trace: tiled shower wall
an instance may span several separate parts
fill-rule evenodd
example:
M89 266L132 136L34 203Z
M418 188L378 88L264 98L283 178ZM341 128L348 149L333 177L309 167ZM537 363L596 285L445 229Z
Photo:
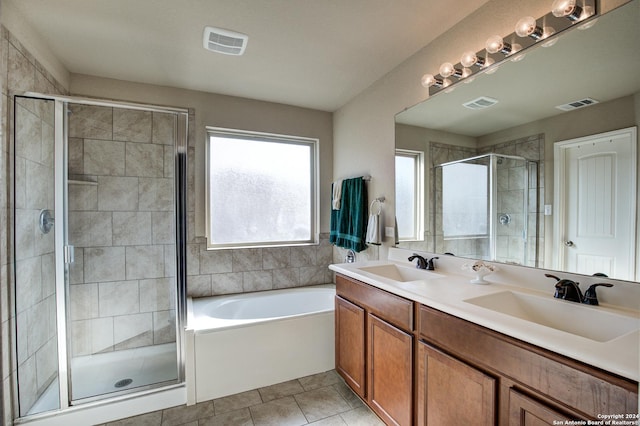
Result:
M527 266L544 268L544 159L545 134L541 133L485 147L479 150L478 155L492 152L500 154L519 156L537 162L537 166L531 165L529 172L528 192L529 196L527 217L528 223ZM520 243L520 234L521 224L513 222L514 226L498 226L498 251L497 255L500 261L510 262L514 259L521 258L522 245ZM503 205L498 207L508 209L517 205L522 206L521 198L522 190L518 176L525 171L516 167L502 172L498 176L499 191L503 191L507 196Z
M11 424L13 418L17 416L17 403L16 372L18 361L15 355L15 338L14 334L16 318L14 314L15 297L13 286L15 272L12 267L16 249L12 246L14 219L12 211L14 204L26 200L26 194L14 194L13 187L13 94L29 91L57 94L65 94L65 90L51 75L22 45L5 27L0 26L0 88L2 95L0 101L0 138L2 145L0 152L0 203L1 207L0 224L0 265L1 271L0 308L2 356L1 360L2 382L2 419L5 424ZM27 324L21 327L24 332L22 341L27 343L27 347L21 347L20 359L30 352L29 342L32 349L40 342L51 342L49 325L54 323L47 317L47 326L40 328L42 317L18 315L27 319ZM35 301L37 294L50 296L50 286L40 278L39 284L37 273L43 270L31 269L34 286L32 294L34 305L26 306L24 312L34 313L38 302L42 308L49 302L42 302L48 297ZM36 385L31 387L34 395L25 397L31 401L37 392L37 383L46 381L48 368L42 363L44 352L40 351L42 373L38 379L34 370L24 369L28 382ZM42 120L42 110L36 110L26 105L24 109L17 112L34 121L38 121L47 134L49 124L48 120ZM32 161L31 168L42 170L49 160L47 155L42 156L44 150L37 161ZM47 244L46 239L39 244L40 262L51 260L45 248ZM34 144L33 156L23 156L17 162L19 167L26 166L27 157L36 160ZM32 368L38 363L36 354L36 362L30 361ZM41 312L50 312L47 307ZM23 321L18 319L19 324Z
M175 341L175 289L174 162L176 118L173 114L96 106L71 104L69 118L69 219L69 241L75 248L75 262L70 265L71 356L77 356L171 342Z

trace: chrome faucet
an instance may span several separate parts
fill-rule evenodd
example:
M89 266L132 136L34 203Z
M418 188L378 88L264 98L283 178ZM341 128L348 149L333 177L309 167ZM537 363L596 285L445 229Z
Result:
M435 257L428 259L428 260L421 256L415 253L407 259L410 261L414 261L412 260L417 259L417 263L416 266L418 269L431 270L431 271L435 270L435 267L433 261L439 257Z
M599 303L597 298L596 289L598 286L613 287L613 284L601 283L594 284L589 287L584 294L582 293L578 283L572 280L566 279L560 279L559 277L549 274L545 274L546 277L555 279L556 280L554 297L569 301L591 305L598 305Z

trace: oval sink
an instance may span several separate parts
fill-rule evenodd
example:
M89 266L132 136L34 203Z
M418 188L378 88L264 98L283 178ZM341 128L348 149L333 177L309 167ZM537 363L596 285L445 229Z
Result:
M468 303L531 322L599 342L606 342L626 334L640 329L640 318L631 316L621 315L573 302L562 301L556 299L508 291L488 295L464 300Z
M385 264L383 265L372 266L357 268L361 271L387 279L399 282L404 282L426 280L436 278L441 278L444 276L433 272L415 268L405 267L394 264Z

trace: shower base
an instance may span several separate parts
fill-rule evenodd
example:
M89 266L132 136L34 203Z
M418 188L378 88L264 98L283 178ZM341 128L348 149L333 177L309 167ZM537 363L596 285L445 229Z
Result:
M77 402L84 399L144 386L176 380L178 376L177 368L176 343L158 345L78 357L71 359L71 380L70 385L73 401ZM56 378L29 411L29 415L57 409L59 405L59 386Z

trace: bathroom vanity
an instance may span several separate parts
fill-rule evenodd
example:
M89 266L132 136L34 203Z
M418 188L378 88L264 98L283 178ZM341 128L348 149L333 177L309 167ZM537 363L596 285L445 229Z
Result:
M445 273L431 273L386 261L331 265L336 274L336 369L349 385L387 424L394 425L524 425L565 424L565 420L606 420L617 414L619 420L636 421L638 410L638 345L640 318L637 312L625 309L611 313L609 307L588 307L547 297L551 307L546 316L554 317L556 304L571 315L574 309L586 309L596 322L617 324L618 317L603 319L598 316L621 313L623 328L610 334L606 331L560 330L517 317L517 309L506 305L528 303L528 299L540 296L529 289L495 284L484 286L469 284L468 277ZM590 347L592 352L578 360L576 354ZM524 298L511 300L504 293Z

